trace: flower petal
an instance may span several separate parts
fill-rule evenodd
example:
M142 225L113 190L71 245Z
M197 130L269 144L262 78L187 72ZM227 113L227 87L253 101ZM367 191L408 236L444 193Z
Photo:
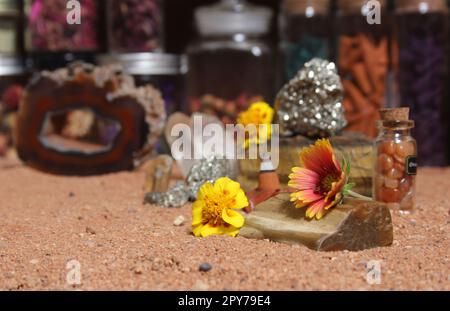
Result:
M236 195L240 188L240 184L226 177L222 177L222 178L217 179L214 184L214 191L221 194L225 195L234 196Z
M302 190L291 194L291 198L293 198L293 197L305 203L309 203L314 202L320 199L324 198L325 197L321 194L319 194L315 193L313 189L309 189L305 190Z
M197 225L192 227L192 231L194 235L194 236L199 237L201 236L201 232L203 227L203 225Z
M193 204L192 211L192 225L194 226L202 223L203 218L202 220L203 207L204 201L197 201Z
M242 189L240 189L237 193L235 199L235 205L231 207L235 209L241 209L246 207L249 206L249 202L247 197Z
M320 175L326 175L330 173L341 173L341 168L339 164L336 160L330 141L327 139L321 139L316 141L314 145L304 148L303 149L300 154L300 159L302 166L319 174Z
M197 199L198 200L203 200L213 189L213 185L209 182L205 182L200 188L198 192Z
M309 218L313 218L316 217L317 219L321 219L323 215L323 211L326 203L325 202L324 200L320 200L316 202L309 207L306 212L306 216Z
M289 175L290 182L289 180L288 186L299 190L314 189L315 189L317 185L320 181L319 178L320 176L316 173L315 172L308 169L295 167L291 170L294 172Z
M224 234L234 237L238 234L240 230L239 229L234 227L235 226L229 226L224 228L223 229L223 233L221 234Z
M222 234L223 230L223 227L221 226L213 226L208 223L201 228L201 232L200 232L202 237L207 237L213 235L218 235Z
M222 219L227 223L237 228L241 228L244 224L244 218L240 213L228 208L224 208L222 211Z

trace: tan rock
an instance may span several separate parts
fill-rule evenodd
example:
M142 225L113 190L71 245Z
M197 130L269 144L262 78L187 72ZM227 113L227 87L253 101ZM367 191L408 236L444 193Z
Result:
M355 251L382 246L390 246L393 241L393 229L390 212L387 206L381 203L364 201L353 199L347 199L342 205L333 209L320 220L310 220L305 217L305 209L296 209L289 200L289 194L282 193L258 205L254 211L246 217L245 225L240 232L240 236L257 239L268 239L279 242L291 244L301 244L318 251L335 251L346 250Z
M168 190L171 175L173 160L170 156L166 155L160 155L145 163L141 169L146 173L144 189L145 193L152 192L164 192Z

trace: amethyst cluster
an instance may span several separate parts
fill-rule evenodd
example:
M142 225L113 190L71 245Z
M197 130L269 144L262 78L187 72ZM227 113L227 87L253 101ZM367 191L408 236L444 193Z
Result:
M445 84L447 75L446 64L446 16L438 13L426 14L408 14L399 18L399 78L400 101L403 106L410 106L411 116L416 125L413 134L418 142L418 150L420 165L431 166L444 166L446 162L446 143L448 142L446 124L449 120L445 113Z
M99 49L99 40L97 31L99 23L98 8L98 1L94 0L80 0L81 12L80 10L81 23L72 25L67 22L67 17L68 11L66 7L68 1L54 0L31 0L30 10L28 20L31 43L31 49L35 51L93 51Z
M159 48L161 36L161 12L158 0L110 0L110 45L112 50L123 52L150 52Z

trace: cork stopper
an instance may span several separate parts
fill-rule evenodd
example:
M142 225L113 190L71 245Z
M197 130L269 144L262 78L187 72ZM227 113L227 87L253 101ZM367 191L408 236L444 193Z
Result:
M329 10L330 6L330 0L283 0L282 6L285 11L290 14L306 15L311 18L313 15L322 14L327 14Z
M362 7L370 0L339 0L337 1L338 9L339 11L345 13L361 13L362 11ZM386 0L381 0L377 1L380 3L382 9L385 8L386 4Z
M388 108L380 109L381 120L386 121L409 121L409 113L410 109L406 107L401 107L403 108Z
M395 3L396 7L396 11L400 13L407 12L411 13L412 12L418 12L424 14L432 12L447 12L448 10L446 0L397 0Z

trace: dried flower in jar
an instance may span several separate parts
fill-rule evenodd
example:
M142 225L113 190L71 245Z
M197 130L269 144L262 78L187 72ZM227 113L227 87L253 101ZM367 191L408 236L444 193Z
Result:
M158 0L110 0L110 19L109 30L111 49L115 51L130 52L149 52L157 50L161 44L161 12L160 5Z

